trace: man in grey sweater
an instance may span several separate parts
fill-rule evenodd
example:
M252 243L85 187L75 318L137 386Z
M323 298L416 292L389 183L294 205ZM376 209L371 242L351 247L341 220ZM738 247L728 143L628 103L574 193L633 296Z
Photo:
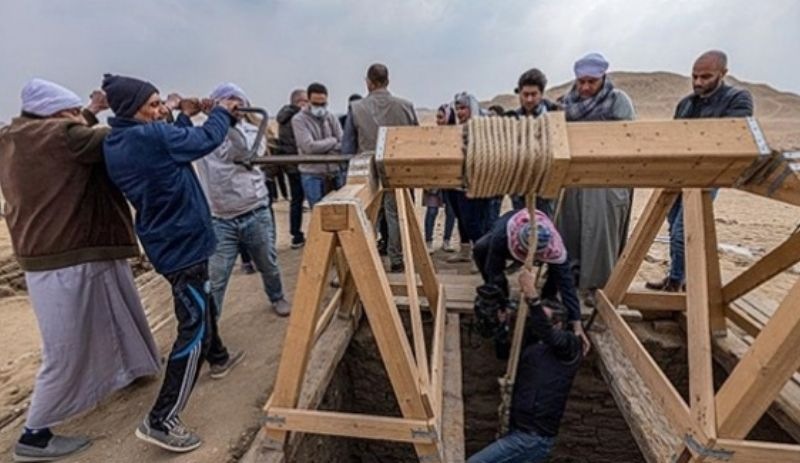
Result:
M310 155L335 154L341 151L342 129L337 118L327 109L328 101L328 92L325 86L319 83L312 83L307 90L309 105L294 116L291 121L299 155ZM308 203L312 207L324 197L330 191L340 188L344 183L344 173L339 163L324 163L322 164L299 164L302 186Z

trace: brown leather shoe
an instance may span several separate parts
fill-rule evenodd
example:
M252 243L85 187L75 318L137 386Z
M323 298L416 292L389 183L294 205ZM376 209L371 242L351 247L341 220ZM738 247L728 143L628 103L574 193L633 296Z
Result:
M672 279L667 276L665 278L659 281L655 282L646 282L645 287L650 290L668 292L681 292L685 286L681 284L681 282Z

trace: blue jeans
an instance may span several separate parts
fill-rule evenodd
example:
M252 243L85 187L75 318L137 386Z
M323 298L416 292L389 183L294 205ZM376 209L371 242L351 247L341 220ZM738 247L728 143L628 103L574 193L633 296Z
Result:
M307 201L312 208L317 203L328 193L333 190L341 188L344 183L344 178L342 174L331 177L326 177L325 175L301 174L301 180L303 191ZM327 185L332 182L332 188Z
M266 294L272 303L284 298L279 268L277 262L277 252L274 239L275 231L272 215L268 207L262 207L230 219L213 218L213 225L217 241L217 246L215 252L209 260L209 273L211 288L211 293L216 303L217 310L221 315L225 291L238 253L240 245L249 253L256 268L260 272Z
M439 207L428 206L426 210L425 221L425 241L430 243L433 239L433 235L436 219L438 215ZM455 216L452 209L448 203L445 203L445 219L444 234L443 238L445 242L451 239L453 230L455 225Z
M669 226L670 248L670 265L669 278L682 284L685 282L685 252L683 207L681 194L679 195L667 216ZM712 189L711 194L712 200L715 199L718 193L718 189Z
M503 437L497 440L468 459L468 463L537 463L546 461L552 449L554 441L553 437L544 437L532 432L513 430Z

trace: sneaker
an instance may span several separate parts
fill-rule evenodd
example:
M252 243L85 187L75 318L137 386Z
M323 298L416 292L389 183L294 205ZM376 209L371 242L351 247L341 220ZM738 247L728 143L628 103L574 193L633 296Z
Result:
M244 359L245 355L245 351L241 350L229 354L228 360L222 364L214 364L210 365L210 377L213 379L221 379L228 375L232 369Z
M302 239L298 240L293 239L291 245L290 244L291 249L299 249L304 247L305 243L305 238L300 238Z
M449 263L455 263L472 262L472 246L467 243L462 243L460 251L446 260Z
M443 242L442 249L444 252L451 253L456 252L456 248L451 244L450 240L447 240Z
M175 424L170 429L163 431L151 427L148 416L144 420L135 431L136 437L146 442L153 444L169 451L180 453L189 452L198 448L202 443L201 437L184 426L179 418L174 419Z
M330 286L333 288L339 288L341 285L338 275L339 274L334 274L330 282Z
M54 461L73 455L88 449L91 445L91 441L85 437L69 437L53 435L48 442L46 447L39 447L17 442L14 449L13 460L16 462L31 462Z
M387 256L388 254L388 244L386 240L382 239L380 240L379 240L377 245L379 254L381 256Z
M426 243L426 247L428 254L433 254L435 251L432 241L427 241Z
M291 311L291 304L284 298L279 300L272 303L272 308L275 313L280 316L283 317L290 315Z
M680 292L686 287L681 282L671 279L668 275L664 279L654 282L646 282L645 287L651 290L667 292Z
M253 274L257 271L252 263L252 262L241 263L241 271L245 274Z

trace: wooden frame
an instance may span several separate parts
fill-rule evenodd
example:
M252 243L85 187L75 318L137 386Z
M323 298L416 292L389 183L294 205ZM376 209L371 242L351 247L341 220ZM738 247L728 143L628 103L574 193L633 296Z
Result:
M761 329L734 305L737 299L800 259L800 237L794 236L725 286L721 283L711 196L701 188L732 187L800 206L800 176L788 157L765 150L754 121L745 119L619 122L566 124L561 113L550 113L550 124L554 166L544 188L550 194L565 186L656 187L606 287L598 292L598 311L610 335L654 399L652 406L662 408L675 434L670 442L680 442L670 457L677 462L723 461L774 462L800 461L800 446L745 441L745 437L800 364L800 281L793 288L772 318ZM464 136L461 127L383 127L374 165L367 156L352 162L348 184L315 206L275 388L267 406L267 435L280 445L290 432L305 432L410 442L423 460L443 462L442 427L444 417L444 355L448 348L445 292L434 271L408 193L381 188L427 187L428 188L464 187ZM298 409L298 398L310 350L331 319L336 304L346 305L339 313L354 314L363 306L403 416L384 417ZM641 343L618 309L623 303L640 310L667 311L686 315L688 335L690 399L687 405ZM682 188L687 252L687 294L629 292L638 269ZM392 195L397 204L405 265L402 282L391 285L378 254L371 223L385 195ZM712 345L725 334L727 321L741 325L756 340L717 393L713 387ZM326 277L334 261L343 285L325 309L320 308ZM421 303L423 296L435 319L432 346L427 345L422 334ZM412 337L409 341L399 313L392 287L404 295L410 313ZM754 174L769 161L777 167L765 180Z

